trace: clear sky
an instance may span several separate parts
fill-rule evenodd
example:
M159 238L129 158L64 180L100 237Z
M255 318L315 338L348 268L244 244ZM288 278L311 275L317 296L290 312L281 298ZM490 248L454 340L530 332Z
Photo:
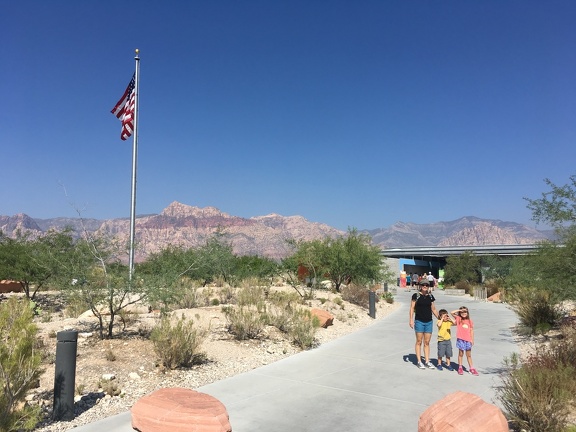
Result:
M342 229L386 227L398 221L424 223L453 220L467 215L533 224L523 197L537 198L546 190L545 177L562 186L576 170L576 1L506 0L379 1L297 0L116 1L0 0L0 215L23 213L39 219L62 216L106 219L129 216L132 141L120 141L120 122L110 112L134 73L134 48L140 49L141 66L137 214L159 213L173 201L200 207L213 206L229 214L246 217L270 214L297 215Z

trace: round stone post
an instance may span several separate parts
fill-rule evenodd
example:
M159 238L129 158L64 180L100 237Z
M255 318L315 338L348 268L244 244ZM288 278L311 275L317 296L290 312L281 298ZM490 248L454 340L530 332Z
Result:
M369 293L369 315L371 318L375 318L376 312L375 308L376 298L376 293L372 290L370 290Z
M55 368L54 391L53 420L63 420L68 421L74 419L74 404L75 382L76 365L77 343L78 331L62 331L57 333L57 342Z

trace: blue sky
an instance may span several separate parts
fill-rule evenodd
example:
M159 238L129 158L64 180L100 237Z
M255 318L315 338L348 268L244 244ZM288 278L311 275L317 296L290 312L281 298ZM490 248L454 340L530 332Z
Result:
M104 219L130 216L131 141L120 141L120 123L110 112L134 73L134 48L140 48L141 66L137 214L158 213L173 201L200 207L213 206L229 214L245 217L269 214L298 215L342 229L386 227L398 221L424 223L453 220L467 215L533 224L523 197L538 198L546 189L544 177L563 185L576 170L576 1L416 1L113 1L0 1L0 147L3 176L0 188L0 215L24 213L36 218L75 216Z

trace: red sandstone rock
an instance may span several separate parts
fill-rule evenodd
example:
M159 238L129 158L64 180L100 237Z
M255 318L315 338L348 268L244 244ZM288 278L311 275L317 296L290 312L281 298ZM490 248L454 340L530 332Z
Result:
M459 391L459 392L452 393L430 406L420 417L418 425L418 432L467 432L471 431L508 432L509 430L507 421L499 408L494 405L486 403L479 397L473 394Z
M21 283L17 281L5 280L1 280L0 283L0 293L20 292L22 289Z
M500 297L501 293L499 292L491 296L486 299L491 302L495 302L499 303L501 301Z
M331 325L333 325L333 323L334 317L328 312L324 310L316 308L314 308L310 311L313 316L315 316L319 319L320 325L321 327L326 328Z
M131 409L132 419L132 427L141 432L231 432L232 428L229 422L229 417L225 407L219 400L209 395L189 389L179 388L165 388L156 391L138 400Z

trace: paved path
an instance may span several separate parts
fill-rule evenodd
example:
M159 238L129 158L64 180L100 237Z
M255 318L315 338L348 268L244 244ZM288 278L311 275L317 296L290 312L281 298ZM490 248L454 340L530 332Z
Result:
M516 322L516 316L506 305L478 302L467 297L449 296L440 291L435 291L437 309L453 310L462 305L467 305L475 325L474 363L481 376L476 377L466 373L461 377L455 371L421 370L414 365L414 333L407 323L411 293L399 290L395 300L401 305L398 310L369 327L327 343L316 349L304 352L248 372L196 389L216 397L226 406L234 432L268 431L273 432L416 431L419 417L430 405L450 393L460 390L476 394L488 402L495 403L495 387L498 383L503 358L518 350L510 329ZM129 413L125 413L75 429L81 432L126 432L131 431ZM431 358L436 356L436 331L431 343Z

